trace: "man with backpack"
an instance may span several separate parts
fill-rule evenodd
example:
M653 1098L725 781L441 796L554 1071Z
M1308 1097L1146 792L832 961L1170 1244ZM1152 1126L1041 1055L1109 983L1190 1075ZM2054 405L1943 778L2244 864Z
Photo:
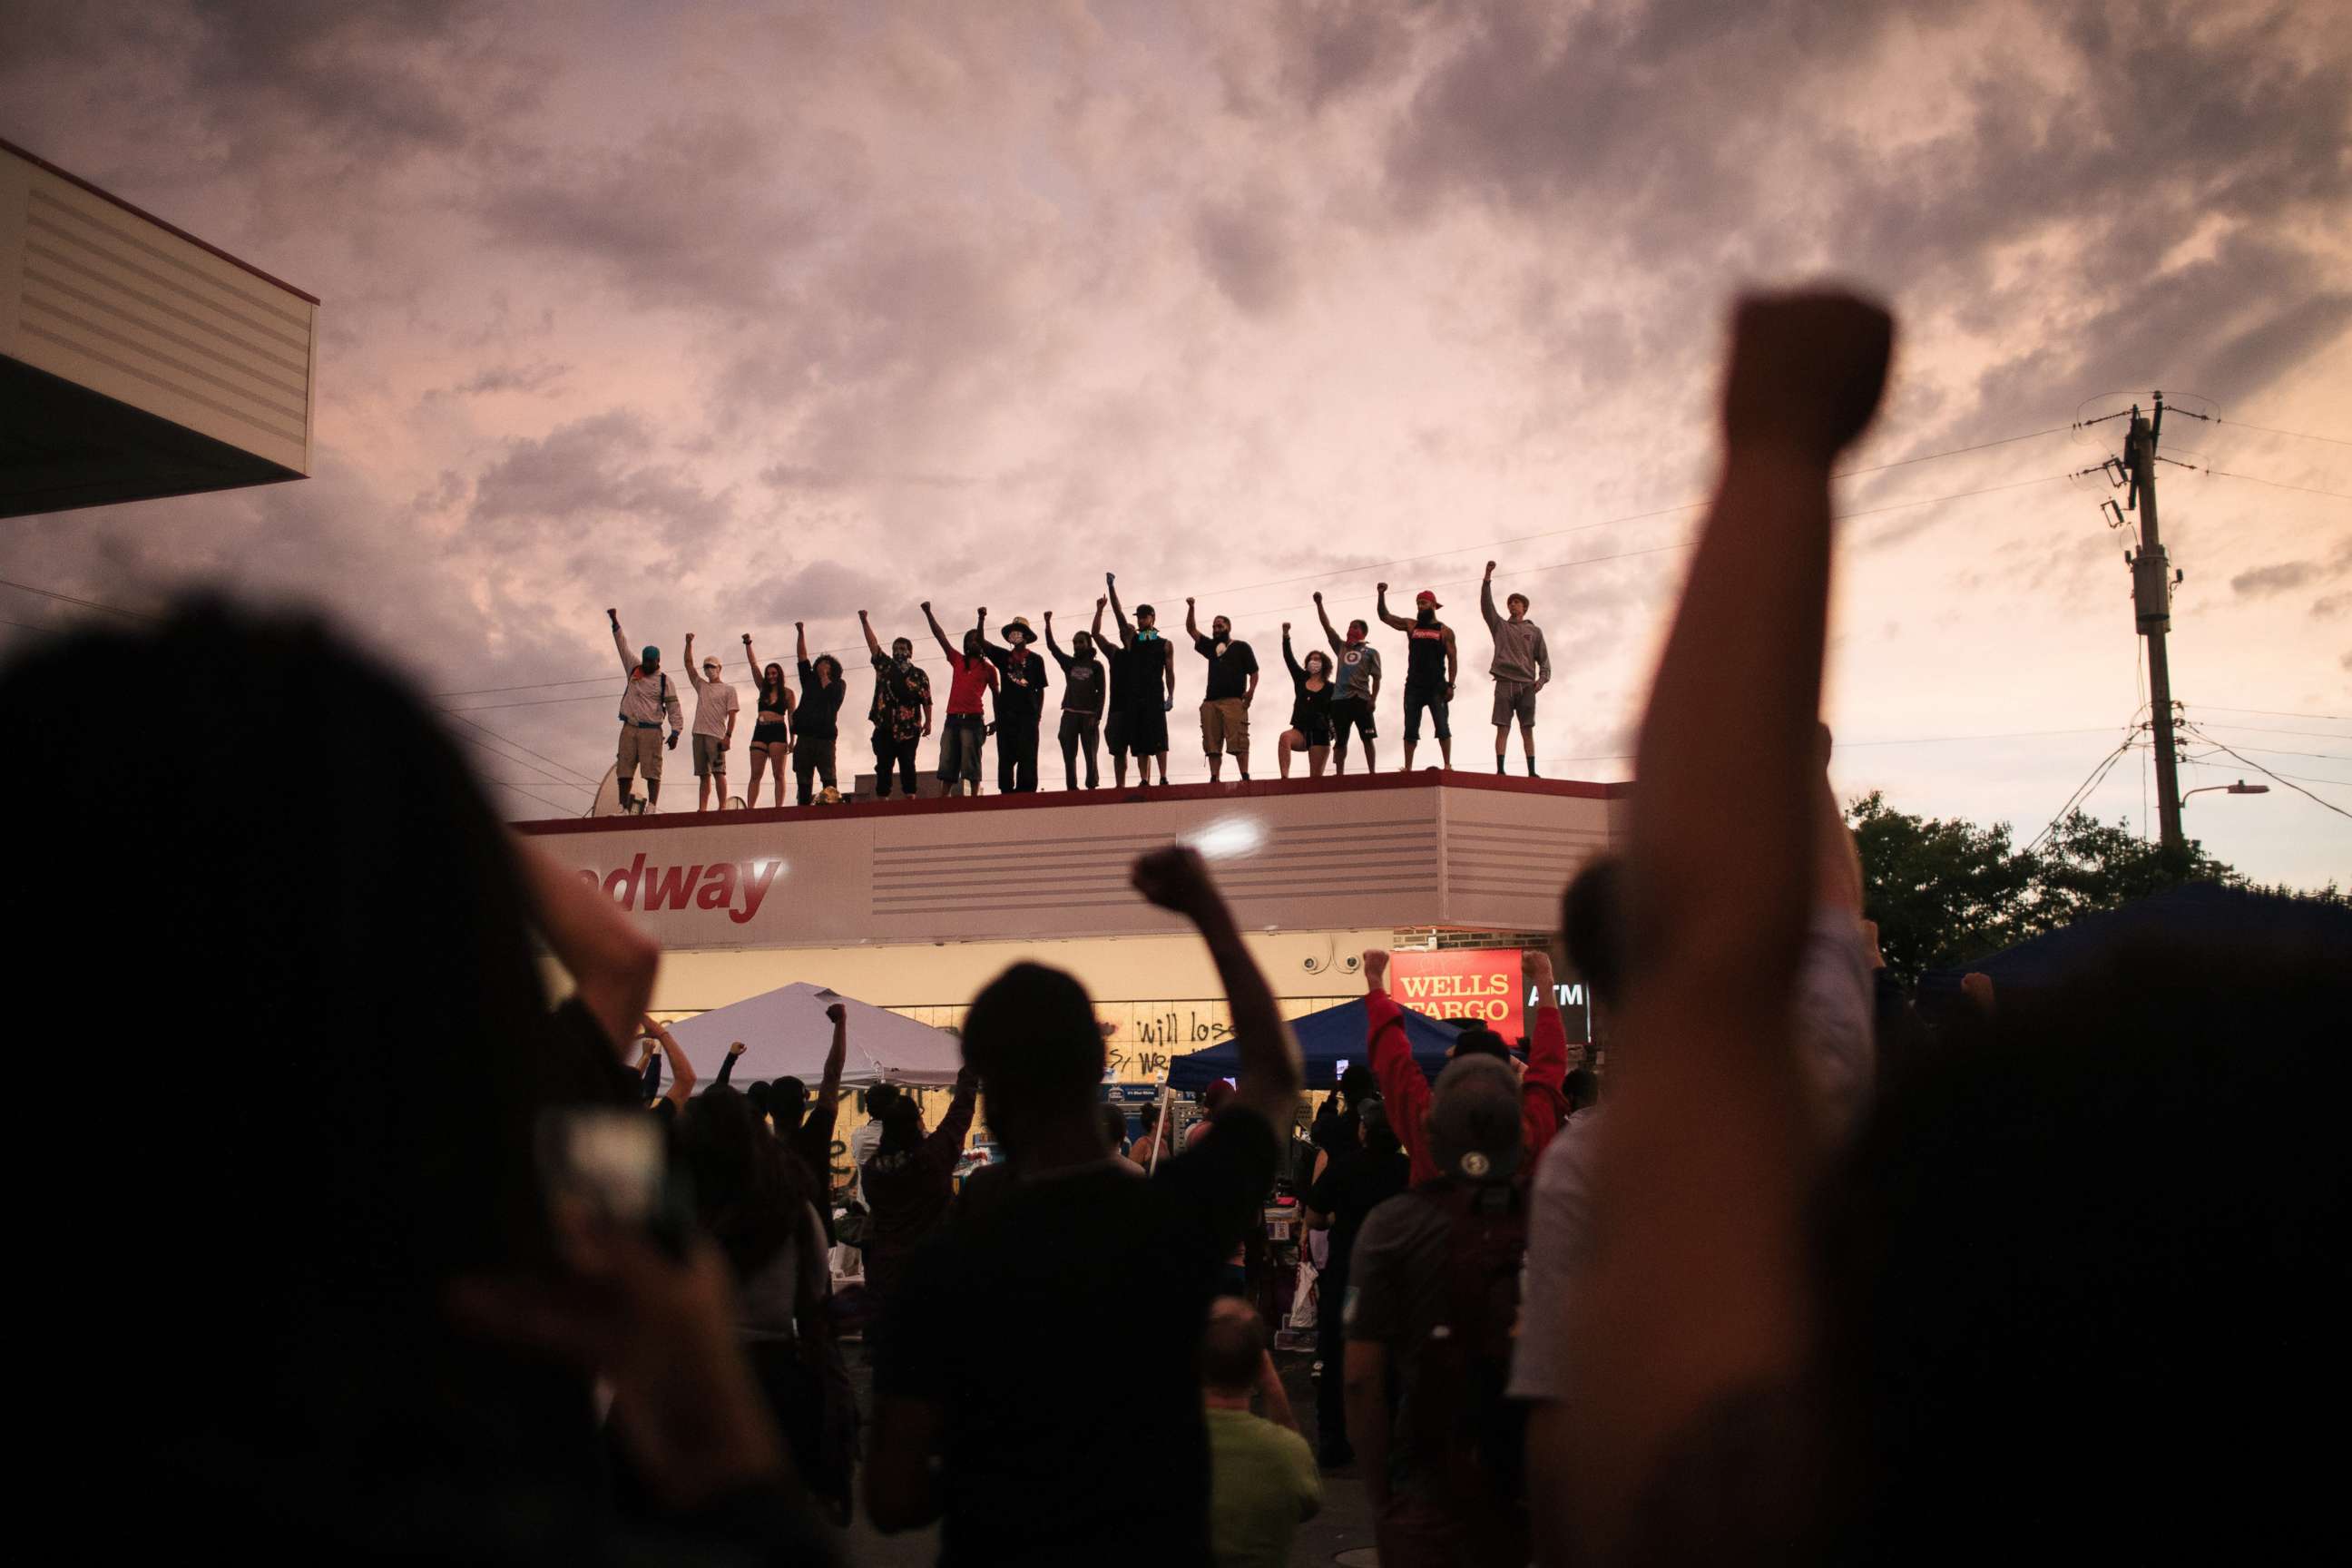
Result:
M643 811L633 792L634 776L642 771L646 784L646 805L657 804L665 747L674 749L686 727L681 700L660 666L659 649L649 644L633 655L619 622L616 608L607 608L608 620L626 680L618 714L620 728L614 768L621 808L625 813ZM661 735L665 714L669 727L666 743Z
M1439 1077L1424 1127L1437 1177L1374 1208L1355 1242L1345 1308L1347 1423L1374 1507L1382 1568L1416 1568L1419 1564L1520 1565L1528 1561L1522 1410L1506 1397L1527 1230L1520 1094L1511 1068L1483 1054L1456 1058Z

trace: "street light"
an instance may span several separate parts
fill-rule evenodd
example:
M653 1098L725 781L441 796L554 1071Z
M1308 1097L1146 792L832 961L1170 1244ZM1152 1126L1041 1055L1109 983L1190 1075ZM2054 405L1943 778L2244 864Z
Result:
M2262 795L2269 792L2267 784L2251 784L2242 780L2229 785L2202 786L2185 793L2181 798L2184 808L2189 799L2196 794L2215 791L2235 795Z

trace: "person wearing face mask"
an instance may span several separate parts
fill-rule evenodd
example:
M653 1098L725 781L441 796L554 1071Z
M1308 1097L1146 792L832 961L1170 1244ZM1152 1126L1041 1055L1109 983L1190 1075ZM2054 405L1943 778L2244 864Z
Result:
M1366 773L1377 772L1374 714L1382 676L1381 656L1368 642L1369 625L1360 618L1350 621L1344 639L1332 626L1320 592L1313 595L1319 619L1337 660L1336 692L1330 708L1334 736L1334 773L1345 774L1351 731L1361 735Z
M1294 683L1295 700L1289 725L1278 739L1278 761L1282 778L1289 778L1292 752L1303 749L1307 754L1311 777L1323 775L1332 740L1332 706L1335 689L1330 675L1330 658L1320 650L1309 650L1303 666L1292 651L1289 623L1283 623L1283 653Z
M1203 637L1197 626L1194 599L1187 597L1186 629L1196 649L1208 662L1208 678L1201 710L1202 740L1212 783L1220 782L1224 755L1234 757L1241 781L1248 782L1248 711L1258 684L1259 668L1249 644L1234 638L1229 616L1213 616L1212 636Z
M1063 670L1065 692L1058 737L1065 766L1066 789L1079 789L1076 758L1081 746L1085 755L1085 789L1098 788L1097 744L1106 702L1108 677L1096 651L1107 598L1098 596L1092 632L1078 632L1071 638L1071 651L1066 654L1055 640L1052 610L1044 612L1045 638L1047 648ZM1123 773L1123 764L1115 761L1115 767Z
M724 809L727 802L726 753L730 749L740 698L731 684L720 679L721 661L715 656L706 656L698 673L694 651L694 634L688 632L685 640L685 662L698 699L692 731L693 762L698 779L698 812L709 810L714 785L719 808Z
M758 660L751 634L745 633L741 637L749 667L760 672L755 704L755 722L750 745L751 776L746 797L747 808L756 808L763 777L773 775L775 805L784 805L785 763L792 747L792 721L796 700L781 665L772 662L763 668Z
M656 805L663 765L662 722L666 712L670 729L666 745L673 750L685 728L682 703L660 666L659 649L650 644L632 655L614 607L607 610L608 619L626 680L618 714L621 728L616 752L615 775L622 811L641 814L645 806ZM632 789L635 773L644 773L647 795L641 805Z
M1114 766L1121 745L1138 760L1139 783L1150 784L1152 763L1157 761L1160 784L1167 784L1168 714L1172 711L1175 686L1174 647L1156 628L1156 614L1151 605L1139 605L1131 628L1117 594L1115 574L1106 573L1108 598L1123 642L1111 645L1116 664L1120 653L1130 655L1124 708L1119 740L1114 742Z
M895 638L887 655L871 626L867 611L857 613L877 677L873 707L877 798L887 799L891 795L894 773L908 799L917 795L915 752L920 738L929 734L932 727L932 699L929 675L912 661L913 644L905 637Z
M1451 735L1448 709L1454 693L1458 669L1458 652L1454 630L1435 616L1441 606L1433 591L1423 589L1416 596L1416 615L1411 621L1391 613L1386 604L1387 583L1378 584L1377 614L1384 623L1409 635L1408 663L1404 691L1404 767L1411 771L1424 709L1431 714L1434 737L1440 745L1443 766L1451 769Z

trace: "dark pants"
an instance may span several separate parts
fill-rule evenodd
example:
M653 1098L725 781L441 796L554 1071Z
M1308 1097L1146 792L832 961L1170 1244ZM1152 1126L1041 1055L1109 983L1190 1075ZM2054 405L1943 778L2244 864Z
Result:
M1317 1387L1317 1440L1319 1452L1328 1463L1345 1463L1352 1452L1347 1431L1344 1382L1345 1336L1341 1316L1347 1282L1343 1274L1327 1270L1318 1284L1318 1352L1323 1370Z
M1097 744L1100 726L1098 715L1066 710L1062 714L1058 735L1066 774L1066 788L1078 789L1077 755L1082 745L1085 757L1085 788L1098 788Z
M982 780L985 727L985 720L978 714L950 714L940 732L940 759L937 773L942 783L952 784L960 778L976 787Z
M1408 684L1404 695L1404 740L1409 743L1417 742L1420 738L1423 710L1426 710L1432 717L1434 738L1442 742L1450 741L1449 702L1443 686L1423 688Z
M917 795L916 752L919 737L895 740L886 731L877 731L874 742L877 779L876 791L877 798L888 798L892 793L894 771L898 773L904 795L911 798Z
M999 757L999 786L1002 793L1034 793L1038 787L1037 757L1039 723L1035 718L999 719L996 736Z
M814 736L802 735L793 743L793 763L797 784L796 803L804 806L813 803L812 777L820 778L825 787L837 789L835 757L836 739L833 735Z

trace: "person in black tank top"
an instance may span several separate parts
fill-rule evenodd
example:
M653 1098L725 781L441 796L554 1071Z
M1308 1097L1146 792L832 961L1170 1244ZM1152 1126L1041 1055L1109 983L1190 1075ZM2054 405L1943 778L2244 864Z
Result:
M760 671L755 706L755 721L750 743L751 778L745 798L746 809L757 806L762 777L773 776L775 806L785 805L785 765L791 748L791 718L796 701L781 665L772 662L763 667L757 660L751 633L741 635L747 659L752 668Z
M1283 653L1294 683L1295 696L1289 728L1278 738L1277 750L1281 776L1286 779L1290 773L1290 758L1295 750L1307 750L1311 777L1323 775L1333 739L1332 705L1335 694L1329 657L1319 649L1310 649L1303 666L1292 651L1289 623L1283 624Z
M1391 613L1386 603L1387 584L1379 584L1377 613L1384 623L1409 635L1405 690L1404 767L1411 771L1424 709L1432 715L1433 734L1440 746L1443 766L1451 769L1451 733L1448 711L1458 673L1458 654L1454 630L1435 617L1441 606L1433 593L1424 588L1416 596L1416 616L1410 620Z

